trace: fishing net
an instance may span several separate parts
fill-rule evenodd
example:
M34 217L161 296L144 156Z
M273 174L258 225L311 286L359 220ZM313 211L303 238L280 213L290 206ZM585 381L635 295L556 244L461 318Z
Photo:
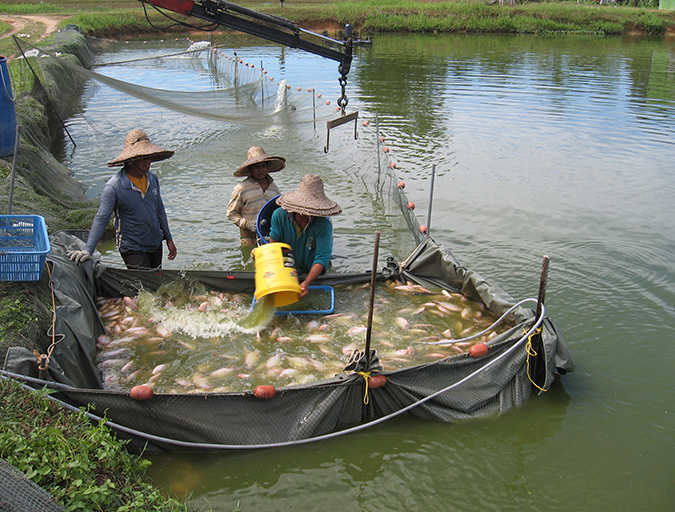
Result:
M72 177L72 171L58 162L53 152L58 152L58 142L62 141L64 127L61 120L78 108L80 95L86 81L72 69L93 63L93 55L84 41L84 36L73 30L57 33L52 51L61 53L61 59L44 59L39 57L39 51L23 40L16 39L21 51L19 57L12 62L12 73L15 84L26 84L29 89L18 92L16 101L17 123L21 129L21 136L15 162L16 180L12 204L12 213L32 214L39 211L51 229L65 229L92 217L98 205L86 198L84 185ZM0 193L0 203L8 204L10 186L5 186ZM7 182L12 178L8 175Z
M55 330L60 339L52 349L47 370L39 370L34 355L19 347L9 348L4 368L6 374L26 381L33 386L47 385L56 389L54 397L73 407L90 406L89 413L92 418L107 417L110 425L137 447L147 444L147 450L202 451L254 448L300 443L342 434L368 426L405 412L426 419L454 421L498 415L522 403L535 388L548 389L556 372L572 371L574 364L561 337L547 318L539 323L540 330L535 341L530 330L534 321L532 310L516 307L511 314L514 326L488 342L490 352L479 358L460 353L434 362L393 371L378 372L379 360L360 360L359 371L346 371L321 381L279 388L274 398L267 400L256 398L254 391L201 393L158 393L145 402L132 399L129 393L103 390L100 371L96 365L96 340L105 330L95 305L98 297L134 296L141 289L156 290L164 283L187 278L201 283L206 289L248 292L254 291L254 275L249 272L191 271L137 271L107 268L96 261L78 265L67 259L66 251L82 244L81 240L66 233L57 233L51 238L52 252L48 257L58 303ZM461 269L446 251L427 239L401 268L378 273L377 279L409 277L445 283L445 287L473 293L500 313L506 313L513 302L502 290L491 286L476 274ZM318 285L362 284L370 282L370 273L356 274L326 274L317 281ZM386 376L386 385L371 386L367 384L375 376Z
M63 512L65 509L56 502L55 498L46 491L30 480L21 472L13 466L0 458L0 510L8 512Z
M405 413L427 419L455 421L499 415L524 402L535 388L542 392L551 386L556 374L574 370L574 363L552 321L526 308L476 273L460 267L449 252L425 235L382 140L378 125L363 125L357 138L350 129L336 130L326 142L326 151L337 161L350 162L335 169L361 194L367 195L370 212L364 212L364 217L386 218L391 235L412 246L403 264L390 256L375 276L377 282L416 283L449 293L454 291L481 303L494 314L508 317L510 327L486 342L486 351L475 356L461 350L431 362L381 372L380 367L388 361L364 346L349 360L339 360L347 369L322 380L279 387L273 399L258 398L253 389L228 392L157 393L147 401L134 400L128 391L105 389L103 375L97 363L99 337L107 332L96 303L102 298L134 297L142 291L155 292L168 283L189 279L209 291L254 293L255 283L253 272L202 271L142 271L106 267L97 257L78 265L65 256L68 250L82 249L82 238L62 231L51 236L52 253L47 258L57 303L52 343L42 359L21 346L8 349L3 372L36 387L49 386L56 391L50 396L68 407L86 407L92 420L104 417L120 436L132 440L131 448L149 451L206 451L271 447L307 442L356 431ZM99 79L145 99L194 115L244 123L280 115L290 122L314 121L319 110L313 91L291 91L281 83L270 89L262 71L225 58L210 49L208 64L219 78L219 87L209 92L176 96L176 92L152 89L101 76L71 62L64 65L79 75ZM372 280L371 272L357 273L328 273L314 281L317 286L345 286L346 290L364 289Z
M312 88L293 88L284 80L275 80L262 67L244 61L235 54L231 55L205 41L192 44L183 51L156 55L123 61L101 63L93 65L90 60L65 58L61 52L43 48L34 50L44 62L57 61L64 70L59 76L69 81L74 73L78 81L92 79L142 100L179 112L197 117L240 124L265 125L272 123L314 123L335 117L335 108ZM114 77L115 74L124 75L125 67L136 69L144 67L178 69L185 67L198 68L210 76L210 91L166 90L133 83Z

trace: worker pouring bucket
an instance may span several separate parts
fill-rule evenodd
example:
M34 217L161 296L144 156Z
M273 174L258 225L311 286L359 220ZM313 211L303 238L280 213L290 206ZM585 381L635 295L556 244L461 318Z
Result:
M255 265L255 300L259 301L262 297L272 294L275 308L298 302L301 290L291 248L288 244L273 242L257 247L251 252Z

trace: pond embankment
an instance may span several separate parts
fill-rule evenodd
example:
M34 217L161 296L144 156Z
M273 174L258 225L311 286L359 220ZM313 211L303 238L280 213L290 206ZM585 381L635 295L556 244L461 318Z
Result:
M9 211L12 167L15 173L13 193L11 199L11 214L16 215L42 215L50 232L67 229L88 229L99 202L85 198L86 187L74 178L71 170L60 163L54 155L62 149L64 130L63 121L78 108L85 81L68 63L89 68L94 62L94 56L85 36L72 26L55 34L55 43L43 49L45 54L58 55L58 58L42 58L29 48L25 49L27 57L13 66L13 79L31 82L30 93L17 96L15 102L17 124L22 132L15 163L11 155L0 160L0 205L3 215ZM53 316L47 271L40 282L0 283L0 354L3 361L7 347L17 344L42 351L49 338L45 337Z

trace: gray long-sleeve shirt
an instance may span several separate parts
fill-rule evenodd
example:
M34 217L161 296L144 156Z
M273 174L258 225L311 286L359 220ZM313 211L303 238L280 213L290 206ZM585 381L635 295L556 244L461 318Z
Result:
M109 222L112 214L116 233L116 244L119 248L133 251L146 252L155 251L161 244L163 240L172 240L165 209L160 192L158 176L150 170L147 174L147 189L144 195L130 180L123 168L106 183L101 194L99 209L95 217L84 249L92 254L96 246Z

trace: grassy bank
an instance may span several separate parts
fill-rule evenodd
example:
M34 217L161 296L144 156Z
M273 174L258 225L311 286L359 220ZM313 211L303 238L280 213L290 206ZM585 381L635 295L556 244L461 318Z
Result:
M621 4L601 5L592 0L576 0L549 2L521 2L515 5L500 4L491 0L443 1L381 0L292 0L281 5L278 1L238 0L236 4L261 12L283 17L311 30L336 30L350 23L361 36L382 32L497 33L594 33L612 35L634 32L660 34L675 30L675 11L658 11L658 0L632 0ZM88 34L104 37L154 32L145 17L143 4L135 0L103 2L91 0L73 1L56 1L50 2L29 1L16 4L0 3L0 13L13 14L70 15L69 23L77 24ZM173 31L186 29L177 25L148 6L147 11L151 21L158 27L170 27ZM204 25L198 20L173 14L174 19L184 20L195 25Z
M104 424L91 425L83 412L75 412L64 409L41 393L27 391L14 382L0 378L0 401L3 405L0 409L0 457L21 471L34 482L47 491L67 510L98 511L188 511L187 507L177 500L164 497L159 491L143 480L149 462L137 456L129 454Z
M71 510L185 510L182 504L163 497L143 480L146 462L129 456L104 425L92 426L84 415L62 411L37 393L31 393L0 378L0 457L9 461L54 495ZM305 28L334 35L348 22L355 26L357 37L376 37L378 32L435 32L561 34L624 34L632 32L662 34L675 32L675 13L655 10L656 2L642 2L637 6L598 5L593 0L521 3L514 6L475 0L461 2L374 0L287 0L283 9L277 1L242 1L235 2L249 8L290 19ZM88 34L112 38L164 33L151 27L139 1L40 1L20 2L0 1L0 14L58 17L58 25L75 24ZM45 275L40 283L0 283L0 348L19 344L43 353L52 316L51 295ZM78 214L72 207L57 211L57 204L29 187L15 196L15 207L25 205L34 212L57 220L47 222L51 229L87 229L91 222L83 205ZM17 67L13 76L24 84L18 92L27 92L34 86L32 69ZM34 22L18 32L31 35L30 42L34 42L45 28ZM17 50L11 37L0 40L0 54L12 54ZM149 11L150 20L158 27L167 27L173 23L154 11ZM45 126L36 122L33 131L36 135L48 132ZM7 180L8 166L0 166L0 180ZM0 22L0 33L8 33L11 25ZM170 31L187 31L186 27L172 26ZM48 81L38 70L39 80ZM34 162L27 162L26 167L35 167Z

